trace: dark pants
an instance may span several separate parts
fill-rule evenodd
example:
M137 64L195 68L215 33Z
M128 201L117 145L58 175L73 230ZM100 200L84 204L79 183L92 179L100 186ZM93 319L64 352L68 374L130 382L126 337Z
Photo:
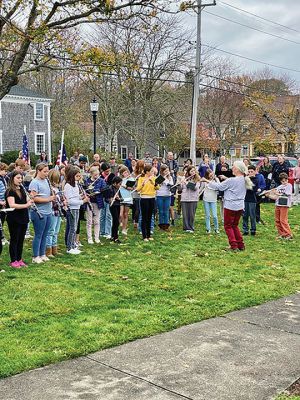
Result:
M231 248L234 249L244 249L244 245L243 238L240 231L238 226L240 218L243 212L243 210L239 210L235 211L224 208L224 228Z
M23 245L26 232L27 228L27 224L16 224L15 222L11 222L7 221L10 237L9 253L10 253L11 262L20 261L22 258Z
M245 207L243 215L243 229L244 233L248 233L249 231L249 217L250 217L251 233L255 233L256 231L256 207L257 203L249 202L245 202Z
M110 212L112 217L112 221L111 236L113 240L117 240L118 238L119 221L120 215L120 205L112 205L114 206L110 207Z
M143 239L150 238L151 234L151 221L152 215L154 211L155 205L155 198L141 198L140 202L142 218L142 233Z
M2 226L2 230L0 232L0 240L3 239L4 239L4 234L3 225L6 219L6 213L4 212L0 212L0 217Z
M140 198L135 198L133 199L132 214L132 219L134 223L138 223L139 222L139 218L140 202Z

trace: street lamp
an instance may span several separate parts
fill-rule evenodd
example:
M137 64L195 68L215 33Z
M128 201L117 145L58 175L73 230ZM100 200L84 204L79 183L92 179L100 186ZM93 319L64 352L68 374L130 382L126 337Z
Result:
M94 129L93 138L93 149L94 155L96 152L96 121L97 113L99 108L99 104L96 99L95 96L90 104L90 111L92 112L93 120Z

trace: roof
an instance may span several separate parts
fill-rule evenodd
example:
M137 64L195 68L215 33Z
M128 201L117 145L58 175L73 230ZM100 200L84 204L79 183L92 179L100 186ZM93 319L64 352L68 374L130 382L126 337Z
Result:
M31 98L47 99L51 100L51 98L45 95L40 92L30 89L23 87L25 86L18 85L14 85L10 90L8 94L8 96L26 97Z

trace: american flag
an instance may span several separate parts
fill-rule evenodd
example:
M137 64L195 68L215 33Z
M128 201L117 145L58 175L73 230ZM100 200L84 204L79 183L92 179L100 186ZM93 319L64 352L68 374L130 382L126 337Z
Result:
M23 136L22 154L22 156L23 160L28 164L30 164L30 158L29 154L28 139L26 134L24 131Z
M59 165L65 164L63 165L67 165L67 158L65 145L63 143L62 148L62 156L61 154L61 150L59 150L56 162L56 165L61 166Z

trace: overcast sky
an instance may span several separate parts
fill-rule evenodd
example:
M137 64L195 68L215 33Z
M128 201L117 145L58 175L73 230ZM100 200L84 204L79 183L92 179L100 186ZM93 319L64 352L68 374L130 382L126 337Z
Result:
M204 10L218 15L252 27L258 29L298 42L299 44L293 43L255 31L209 14L204 11L202 15L202 42L236 54L255 59L268 63L289 68L300 71L300 0L224 0L224 2L217 0L217 6L207 7ZM255 71L265 67L261 64L255 63L232 56L232 59L246 71ZM270 22L261 20L231 7L224 3L245 10L299 31L297 32L275 25ZM270 67L277 74L287 73L293 76L300 83L300 72L293 72ZM196 14L191 12L190 15L185 15L185 20L189 27L196 26ZM207 0L203 0L203 3L210 3L213 1Z

